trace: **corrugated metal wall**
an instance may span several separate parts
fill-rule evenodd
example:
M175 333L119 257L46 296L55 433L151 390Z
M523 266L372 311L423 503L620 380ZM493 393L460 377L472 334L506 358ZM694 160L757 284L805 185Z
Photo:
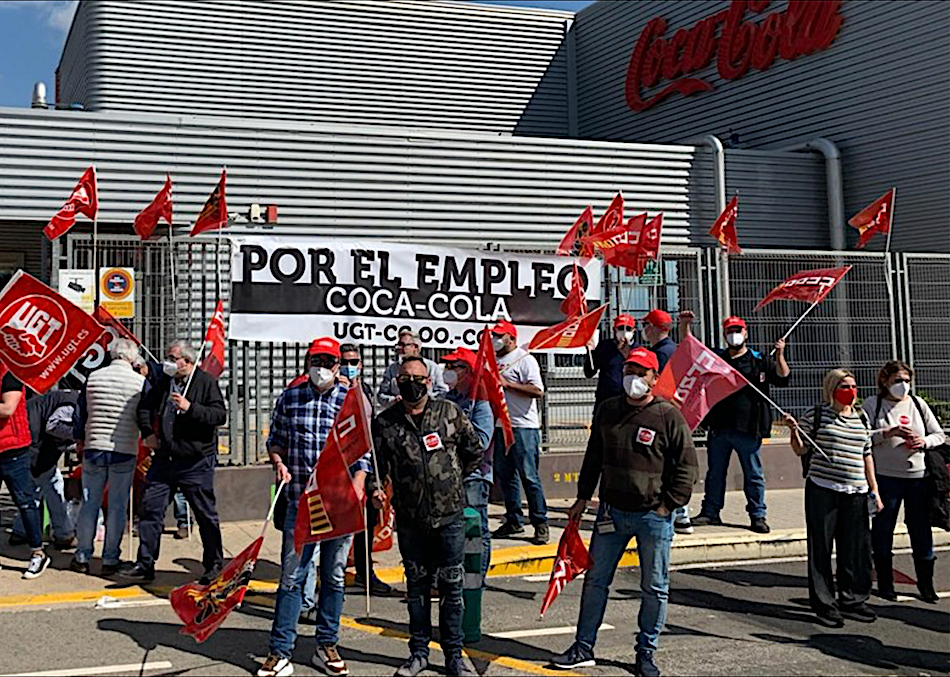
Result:
M779 59L764 73L751 69L745 77L731 81L720 78L714 61L696 75L715 85L715 90L685 98L676 94L646 111L634 112L625 104L624 81L633 48L648 20L661 16L668 20L665 37L729 7L727 1L651 1L635 2L598 2L578 13L575 25L577 61L579 133L584 138L679 143L705 133L715 133L726 141L735 132L740 148L775 148L825 135L842 150L846 212L849 217L896 184L898 191L893 249L950 252L950 123L950 2L843 0L843 23L835 41L824 51L790 61ZM788 2L771 2L765 12L784 11ZM760 23L763 16L746 9L745 20Z
M551 136L567 135L565 30L572 13L448 2L343 0L325 1L243 2L83 0L60 64L64 102L82 101L87 110L198 114L361 124L404 125ZM95 65L86 82L83 59Z
M599 215L619 188L624 191L630 211L665 212L663 240L668 244L687 244L689 228L710 227L694 217L702 207L689 187L697 181L711 184L708 153L698 153L694 147L516 137L436 131L253 121L221 118L38 111L0 108L0 200L6 217L44 223L59 208L87 164L96 163L99 179L101 223L127 227L162 185L166 170L173 174L176 224L187 229L215 185L222 165L228 166L227 198L230 211L245 213L250 202L279 205L279 233L354 236L453 243L483 248L487 242L553 248L589 200ZM257 226L251 232L268 232Z

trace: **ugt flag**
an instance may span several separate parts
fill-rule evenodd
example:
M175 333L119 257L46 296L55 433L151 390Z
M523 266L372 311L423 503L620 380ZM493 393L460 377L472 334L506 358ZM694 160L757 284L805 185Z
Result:
M135 217L133 228L142 240L147 240L151 235L157 226L159 219L163 218L170 227L172 226L172 214L173 210L172 199L172 186L170 175L166 175L166 182L150 204Z
M775 300L795 300L808 302L814 304L820 303L850 270L853 266L850 265L832 269L820 269L800 271L785 280L766 295L755 307L752 311L757 311Z
M38 393L44 393L63 377L101 335L105 329L94 318L47 286L20 269L0 293L0 359L18 379Z
M224 228L227 224L227 211L225 191L226 177L226 170L222 170L221 176L218 183L209 197L196 220L189 235L194 236L207 231Z
M180 630L181 634L190 635L199 643L204 642L217 630L231 611L242 603L262 546L264 537L262 535L228 563L217 577L208 585L189 584L173 589L169 595L170 605L185 625Z
M589 569L593 563L587 550L580 536L577 523L573 521L569 521L560 539L556 558L540 612L541 618L565 586L572 580Z
M889 233L893 216L895 191L893 187L890 191L876 200L853 217L848 221L849 225L858 229L859 233L859 240L856 247L862 249L876 233Z
M687 335L680 343L661 374L653 390L654 395L670 402L679 409L691 430L695 429L715 404L748 385L748 381L736 370L693 336Z
M209 351L199 367L217 379L223 373L225 358L226 334L224 321L223 302L219 299L217 303L205 336L204 343L209 344Z
M98 208L98 199L95 166L90 166L84 173L74 188L71 194L61 209L51 219L43 231L45 236L51 241L56 239L70 230L75 224L77 212L83 214L93 221L96 217Z
M470 386L470 397L474 400L479 399L488 401L495 417L501 425L506 454L514 442L513 430L494 350L491 341L491 332L487 326L482 332L472 380Z

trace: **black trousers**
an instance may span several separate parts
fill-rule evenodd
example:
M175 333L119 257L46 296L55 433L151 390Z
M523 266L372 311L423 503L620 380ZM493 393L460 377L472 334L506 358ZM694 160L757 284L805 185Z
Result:
M146 475L139 515L139 531L140 543L137 560L140 565L152 571L159 556L165 514L171 498L177 490L181 491L190 505L199 529L203 547L202 563L206 572L218 571L222 568L224 560L222 539L214 492L215 457L207 456L200 459L174 460L158 456L153 461Z
M805 511L807 530L809 595L813 609L844 608L856 606L868 600L871 587L871 537L867 494L848 494L821 487L808 480L805 489ZM832 548L837 554L836 580L832 573Z
M359 533L354 535L354 566L357 573L357 578L369 582L373 580L373 572L372 549L373 533L378 520L378 515L379 511L373 506L371 501L367 499L366 508L366 533ZM367 555L366 538L368 534L370 548L369 557L369 563L367 569Z

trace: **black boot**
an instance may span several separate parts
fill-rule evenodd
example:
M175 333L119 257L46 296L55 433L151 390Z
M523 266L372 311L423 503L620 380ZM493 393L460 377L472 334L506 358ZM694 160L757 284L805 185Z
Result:
M934 588L933 579L935 559L925 560L915 558L914 560L917 579L917 586L922 600L929 603L934 604L938 602L939 598Z
M892 560L892 555L880 556L875 555L874 560L877 577L878 595L882 598L892 602L897 600L897 596L894 587L894 582Z

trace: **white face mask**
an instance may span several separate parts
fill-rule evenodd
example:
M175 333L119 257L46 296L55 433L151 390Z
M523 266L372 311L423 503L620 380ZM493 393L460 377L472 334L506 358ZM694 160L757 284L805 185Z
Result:
M650 391L650 386L643 377L632 375L625 375L623 378L623 386L625 391L632 399L637 400L641 399L647 395Z
M633 331L623 331L619 330L615 332L615 336L618 342L624 342L629 345L632 345L635 335Z
M162 362L162 369L164 374L171 377L176 375L178 370L177 361L172 361L166 360Z
M504 343L503 338L497 337L492 337L492 343L493 349L497 352L501 351L504 347Z
M888 387L890 394L896 399L900 400L907 396L910 391L910 384L906 382L897 382Z
M332 370L322 367L315 367L311 366L309 372L309 376L312 382L317 389L323 391L330 387L335 382L335 375Z
M741 332L733 332L726 335L726 341L729 346L736 348L741 346L745 343L745 338Z
M458 382L458 377L457 373L453 370L445 369L443 375L443 379L446 385L450 389L454 389Z

